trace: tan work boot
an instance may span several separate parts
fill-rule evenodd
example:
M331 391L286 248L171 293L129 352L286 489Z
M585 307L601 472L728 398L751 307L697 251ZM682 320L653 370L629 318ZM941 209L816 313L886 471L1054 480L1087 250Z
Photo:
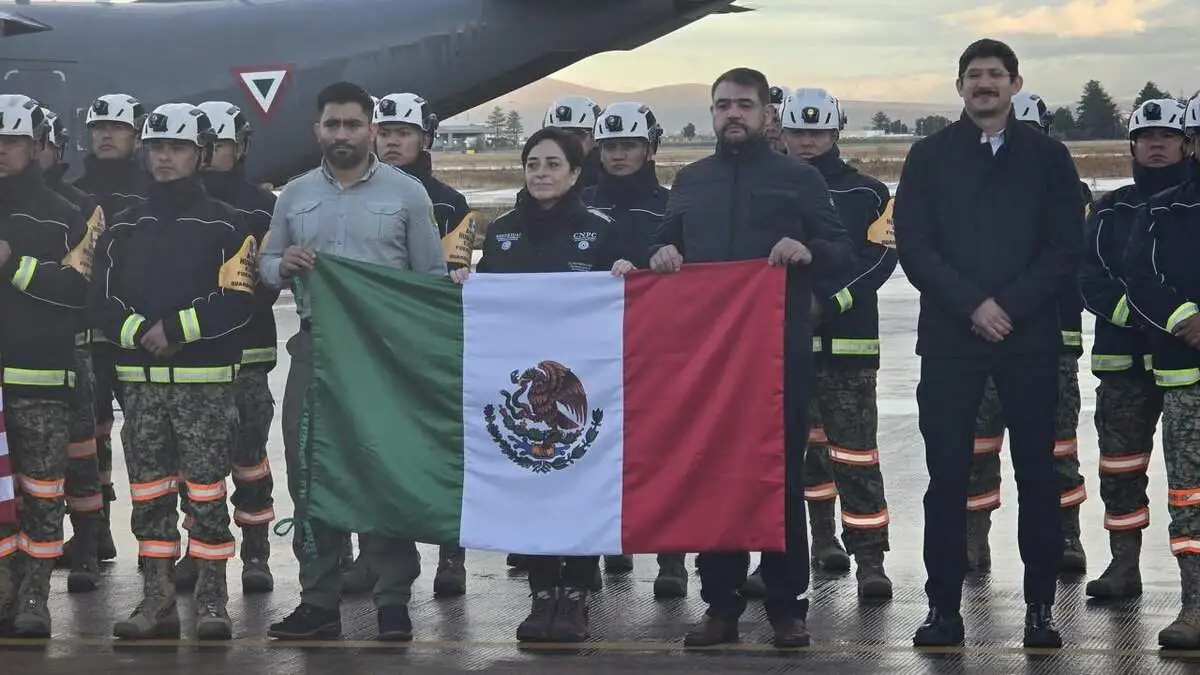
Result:
M198 576L195 593L196 623L196 634L199 640L229 640L232 636L232 624L227 612L227 603L228 599L226 569L227 560L197 560Z
M247 594L272 592L273 588L273 577L268 562L270 554L270 548L267 525L244 526L241 553L243 565L241 577L243 593Z
M987 510L967 511L967 543L968 571L983 573L990 571L991 566L990 545L989 539L991 522L991 511Z
M1194 650L1200 647L1200 555L1192 554L1177 555L1181 576L1181 590L1182 608L1175 621L1162 630L1158 636L1160 646L1167 649L1186 650Z
M47 606L51 574L55 565L55 559L36 559L32 558L27 560L18 593L16 611L16 615L13 622L15 636L26 638L49 638L51 634L51 620Z
M1102 600L1121 600L1140 596L1143 590L1140 572L1140 553L1143 535L1142 530L1109 531L1110 547L1113 559L1100 577L1088 583L1085 590L1087 595Z
M1062 509L1064 547L1060 572L1071 574L1082 574L1086 572L1086 556L1080 538L1079 506Z
M71 541L71 553L63 558L69 559L71 569L69 574L67 587L69 593L81 593L95 591L98 587L100 579L98 549L98 539L102 523L97 514L73 514L71 519L75 533Z
M180 635L180 621L176 604L173 574L175 564L173 560L168 558L142 558L143 598L141 602L128 619L114 623L113 636L123 639L178 639Z
M835 510L837 500L808 501L812 536L811 553L813 562L828 571L843 572L850 570L850 557L837 536L836 527L837 520Z

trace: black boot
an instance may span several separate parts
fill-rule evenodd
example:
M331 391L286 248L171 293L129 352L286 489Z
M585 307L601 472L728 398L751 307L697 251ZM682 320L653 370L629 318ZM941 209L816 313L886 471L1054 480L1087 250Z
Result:
M436 596L460 596L465 594L466 579L465 564L465 550L459 546L442 545L439 549L439 563L433 584L433 591Z
M550 633L551 640L555 642L573 643L586 641L590 637L588 604L587 606L588 590L584 588L577 588L567 587L559 589L556 607Z
M1028 604L1026 613L1024 635L1024 646L1028 648L1062 648L1063 641L1055 625L1050 604Z
M521 642L550 642L552 625L556 611L557 595L557 588L543 588L532 593L531 612L517 628L517 640Z
M915 647L935 647L962 646L965 637L964 625L961 615L957 612L952 613L943 612L935 607L931 607L924 622L917 630L914 636L913 643Z
M687 596L688 577L685 567L685 556L681 554L658 554L659 572L654 583L653 590L655 598L678 598Z

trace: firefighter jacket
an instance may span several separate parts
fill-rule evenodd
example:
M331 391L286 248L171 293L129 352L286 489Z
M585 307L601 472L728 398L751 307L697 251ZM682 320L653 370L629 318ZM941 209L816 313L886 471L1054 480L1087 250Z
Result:
M1148 197L1186 180L1189 163L1185 161L1171 167L1151 168L1134 163L1134 183L1109 192L1095 202L1088 215L1084 252L1080 273L1080 291L1086 310L1095 316L1094 340L1091 359L1091 371L1098 376L1105 373L1127 371L1151 371L1150 331L1155 329L1130 308L1124 274L1124 253L1138 214Z
M1138 210L1124 255L1124 269L1129 305L1151 325L1150 341L1154 379L1162 387L1188 386L1200 382L1200 352L1172 333L1182 321L1200 313L1200 223L1200 178L1194 177L1187 182L1147 198L1145 206Z
M205 189L209 196L220 201L238 211L242 226L255 237L259 250L265 241L276 201L275 195L270 191L246 179L244 163L238 162L230 172L205 171L201 174ZM254 288L255 310L249 324L239 332L243 342L241 367L272 370L277 362L277 332L273 306L281 291L260 280Z
M5 318L0 323L0 354L3 358L4 395L25 398L69 400L74 384L74 347L81 314L86 304L88 283L86 273L92 255L84 215L66 199L49 189L44 183L40 168L33 164L21 173L0 179L0 239L8 244L10 254L0 267L0 310Z
M65 163L59 163L42 173L46 186L72 203L85 216L87 231L87 246L78 250L76 260L64 261L77 267L90 282L91 277L92 255L99 236L105 228L105 220L103 211L89 195L73 185L65 182L63 177L70 166ZM76 336L76 346L82 346L92 342L86 312L78 312L79 327Z
M459 192L432 175L432 160L429 151L422 151L421 155L410 165L399 168L406 173L420 180L433 204L434 216L441 238L443 250L449 269L453 269L470 266L477 232L476 217L469 207L465 197Z
M524 188L518 193L516 207L502 215L488 226L481 258L476 268L479 273L520 273L608 271L620 257L619 242L615 224L609 217L584 205L577 190L573 188L551 208L543 210Z
M1068 277L1055 298L1058 306L1061 338L1061 354L1074 356L1077 360L1083 353L1082 317L1084 310L1079 275L1073 274ZM1093 200L1092 193L1084 182L1080 181L1080 193L1083 199L1085 221L1090 213Z
M1011 116L999 144L993 144L966 114L943 130L914 143L907 157L895 200L893 216L897 251L907 279L921 293L916 347L918 355L944 357L988 357L1050 352L1060 353L1063 347L1058 297L1077 274L1082 245L1084 206L1078 173L1065 145ZM995 344L972 332L971 314L990 297L1010 316L1014 330L1003 340Z
M581 198L591 209L604 213L614 221L616 227L621 257L631 262L638 268L647 268L649 261L648 252L654 233L662 222L670 190L659 184L653 161L648 161L635 173L628 176L615 176L606 172L601 173L597 185L583 189Z
M74 186L88 194L101 208L107 221L111 221L117 212L145 201L149 184L152 179L138 158L138 154L134 153L130 158L119 160L100 159L90 154L83 157L84 173L74 181Z
M816 280L814 293L821 307L821 321L814 329L813 350L820 362L845 367L879 369L879 333L878 290L894 271L898 261L894 250L868 240L868 230L880 217L886 217L891 193L882 182L860 173L841 159L837 146L830 151L809 161L822 172L836 205L840 220L855 246L853 264L830 275L823 275Z
M246 326L255 310L257 239L239 224L239 213L229 206L207 196L198 175L178 180L151 184L147 201L117 214L100 239L96 253L95 277L89 305L95 324L121 348L116 357L118 379L124 382L198 383L232 382L241 360L243 341L236 332ZM141 345L142 338L160 321L171 351L157 357Z

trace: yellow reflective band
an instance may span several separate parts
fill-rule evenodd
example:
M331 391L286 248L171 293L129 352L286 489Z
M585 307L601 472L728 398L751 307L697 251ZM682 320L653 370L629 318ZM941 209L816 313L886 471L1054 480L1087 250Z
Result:
M839 306L841 312L845 312L852 308L853 304L853 298L849 288L843 288L833 296Z
M1145 371L1151 371L1153 368L1153 358L1151 354L1143 355L1143 363Z
M201 333L199 319L196 311L194 307L178 311L184 342L187 343L195 342L201 338Z
M1112 323L1119 326L1129 326L1130 312L1127 295L1122 295L1119 300L1110 318Z
M1093 372L1113 372L1120 371L1132 368L1133 364L1133 357L1129 355L1115 355L1097 354L1093 353L1091 359L1091 368Z
M1200 368L1188 368L1190 369L1170 370L1163 370L1155 369L1154 372L1156 382L1159 386L1168 387L1172 387L1189 386L1200 381Z
M39 386L50 387L66 385L73 388L75 381L75 372L65 370L39 370L5 367L3 371L3 381L4 385L23 386Z
M811 342L811 351L814 353L822 352L823 348L822 337L813 336Z
M264 348L248 348L243 350L242 360L241 364L266 363L277 361L277 348L273 347L268 347Z
M116 366L118 381L130 383L191 384L203 384L228 383L233 381L238 370L237 366L191 367L140 366Z
M1181 305L1169 316L1166 326L1168 332L1173 332L1179 323L1199 313L1200 310L1194 302L1186 302Z
M27 289L32 280L38 261L34 258L27 256L21 256L18 266L11 280L12 285L19 290L23 292Z
M1082 347L1083 343L1083 337L1081 332L1077 331L1061 331L1063 344L1064 346L1073 347Z
M867 356L878 356L880 353L880 344L878 339L853 339L835 338L832 340L831 353L838 355Z
M137 332L146 320L144 316L135 313L127 317L122 325L120 333L120 346L125 349L136 349L137 345L134 341Z

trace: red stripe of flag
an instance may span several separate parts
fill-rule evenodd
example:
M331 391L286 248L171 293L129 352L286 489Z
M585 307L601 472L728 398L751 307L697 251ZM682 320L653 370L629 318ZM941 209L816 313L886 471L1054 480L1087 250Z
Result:
M769 267L764 259L744 262L689 265L672 277L641 271L626 276L624 328L624 425L622 539L624 552L775 551L784 550L784 480L783 349L785 270Z

